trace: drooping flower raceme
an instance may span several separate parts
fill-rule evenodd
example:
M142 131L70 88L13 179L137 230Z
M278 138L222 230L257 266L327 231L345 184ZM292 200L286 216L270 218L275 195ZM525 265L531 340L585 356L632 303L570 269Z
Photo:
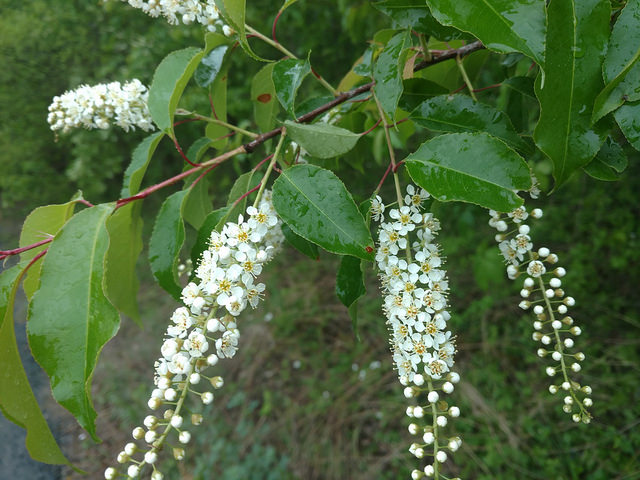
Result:
M219 11L215 4L215 0L207 0L203 1L195 0L121 0L126 2L133 7L141 10L152 17L156 17L163 16L171 24L175 25L180 23L189 24L196 22L202 24L210 31L218 31L230 36L233 32L231 28L224 23Z
M195 281L185 286L182 292L183 305L175 310L168 325L164 341L160 349L161 356L155 363L154 387L147 405L157 413L146 417L142 426L136 427L131 434L135 441L127 444L117 458L118 463L123 464L126 478L138 478L147 464L152 466L151 480L162 480L163 476L155 464L168 436L176 431L178 446L173 447L173 455L178 461L185 457L183 445L189 443L191 435L187 425L197 426L203 421L202 414L184 415L184 407L189 393L196 393L203 404L210 404L215 399L212 390L221 388L224 383L222 376L209 376L208 370L222 359L234 357L238 349L240 334L237 316L248 306L255 308L264 294L265 286L256 279L283 240L280 224L270 200L270 192L265 191L259 205L247 209L246 216L239 215L237 223L228 222L220 232L212 231L208 249L203 253L195 272ZM122 474L118 469L111 467L105 471L105 479L117 478Z
M147 107L148 89L139 80L135 79L123 84L116 82L91 86L83 85L76 89L55 97L49 107L48 122L53 131L61 130L65 132L77 127L107 129L113 123L127 131L136 127L149 132L154 129L153 123Z
M459 437L445 438L442 432L450 418L459 417L459 407L448 405L443 396L453 392L455 383L459 382L460 376L451 370L454 364L455 342L447 326L450 315L447 310L448 283L439 246L433 242L440 228L439 221L431 214L423 211L422 204L430 194L409 184L403 205L388 210L389 222L385 222L385 207L380 196L372 201L372 217L381 222L378 232L378 245L376 256L384 299L383 307L390 333L391 349L401 384L405 386L404 394L408 398L416 398L417 405L408 407L406 413L412 420L408 431L421 439L410 446L410 452L418 458L431 457L431 462L421 470L413 470L412 478L432 477L440 478L440 467L448 458L447 451L454 452L462 445ZM428 416L432 420L427 425L424 418Z
M501 253L507 265L507 276L513 280L521 276L525 276L521 293L522 300L519 305L524 310L532 309L535 316L533 339L543 345L536 351L540 357L551 357L554 363L546 368L546 373L551 377L561 376L560 384L550 384L549 391L553 394L564 391L563 409L576 422L590 423L591 417L586 408L592 407L591 386L582 386L570 378L570 374L579 372L585 356L582 352L574 352L574 338L582 333L568 312L569 308L576 304L574 298L565 295L562 278L567 273L563 267L557 266L558 256L545 247L535 250L530 235L530 227L524 223L529 216L535 219L542 217L543 213L541 209L535 209L528 213L525 207L520 207L505 215L491 210L489 224L498 231L496 238Z

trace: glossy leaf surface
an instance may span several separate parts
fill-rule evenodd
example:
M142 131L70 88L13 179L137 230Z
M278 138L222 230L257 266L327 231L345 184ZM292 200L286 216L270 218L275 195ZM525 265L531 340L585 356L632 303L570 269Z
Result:
M584 167L585 172L594 178L606 181L614 181L619 180L621 173L627 168L628 162L627 156L621 146L610 137L609 137L593 160L589 164Z
M0 391L0 409L6 418L26 430L26 447L33 459L42 462L52 464L69 464L56 442L39 406L31 388L22 363L15 335L13 314L15 297L21 278L24 274L23 265L17 265L0 273L0 383L3 387Z
M531 186L530 171L523 158L501 141L484 133L475 134L458 133L438 136L424 143L412 154L405 159L410 176L419 185L440 201L464 201L502 212L508 212L522 205L523 201L516 193L521 190L528 190Z
M461 132L486 132L504 141L519 150L528 150L528 146L517 133L507 115L497 109L486 104L477 102L465 95L444 95L435 97L423 102L411 113L410 117L415 123L431 130L456 133Z
M330 171L313 165L298 165L283 171L279 178L274 182L272 199L276 211L295 233L320 246L330 252L351 255L367 260L373 260L373 241L364 220L351 196L340 179Z
M308 59L286 59L278 62L274 65L272 72L272 79L278 100L287 112L293 117L295 117L294 103L297 92L304 79L312 71Z
M538 0L427 0L427 4L435 18L443 25L449 25L470 33L477 37L488 48L505 53L515 51L521 52L533 59L540 65L544 65L545 25L545 2Z
M302 237L298 235L286 224L282 224L281 230L284 236L288 243L294 247L294 248L313 260L318 260L319 256L319 253L317 245L313 244Z
M640 150L640 101L629 103L623 105L615 111L614 116L621 130L629 142L636 150Z
M153 120L161 131L168 132L172 131L174 114L183 91L203 56L204 52L198 48L191 47L173 52L166 56L158 66L155 72L149 91L148 103L149 111Z
M409 28L416 32L434 37L440 40L446 41L460 37L462 32L454 28L444 26L437 22L429 10L424 0L384 0L373 3L374 7L391 18L394 22L394 26L398 28Z
M388 117L393 121L400 97L403 91L402 72L403 74L402 54L409 41L409 33L405 30L393 36L387 43L375 62L373 69L373 77L375 81L374 92L378 99L383 110Z
M98 356L102 348L115 334L119 326L119 315L103 292L102 280L104 273L103 264L108 242L105 223L115 204L102 204L84 210L72 217L56 236L45 257L42 267L40 288L34 295L29 308L29 317L27 326L29 343L34 357L50 377L53 394L56 401L72 413L81 425L97 441L95 426L96 413L91 402L91 380Z
M223 44L214 48L204 56L195 71L194 78L197 84L202 87L208 87L215 79L220 72L222 67L224 57L228 49L228 45Z
M23 224L19 242L19 247L24 247L46 239L55 236L62 227L72 216L74 212L76 202L74 200L64 204L39 207L34 210L28 215ZM42 257L29 268L23 282L23 286L26 297L29 301L37 289L39 284L42 261ZM20 262L24 265L28 264L34 257L49 246L48 244L31 249L20 254Z
M149 244L149 261L152 272L159 285L176 299L180 298L182 288L178 282L177 267L179 256L185 237L185 231L182 217L183 207L188 190L182 190L171 195L164 201L156 218Z
M640 43L640 0L629 0L617 19L610 37L607 51L603 65L603 75L606 86L596 99L593 114L593 122L597 121L603 116L614 110L627 101L631 102L640 100Z
M556 188L565 182L573 172L592 160L605 138L600 129L591 126L591 107L602 86L601 66L608 39L610 10L609 3L596 0L554 0L548 7L548 21L546 62L544 83L540 77L536 83L536 94L540 102L541 110L540 118L534 133L536 144L553 162Z
M301 124L290 121L285 121L288 136L302 147L313 157L324 159L339 156L351 150L355 146L359 139L360 135L339 127L325 123Z

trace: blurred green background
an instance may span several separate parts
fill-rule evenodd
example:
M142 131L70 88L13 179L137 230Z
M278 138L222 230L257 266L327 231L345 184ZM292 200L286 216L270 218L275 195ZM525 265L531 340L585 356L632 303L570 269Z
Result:
M561 410L561 399L547 394L546 362L536 357L530 316L517 308L519 287L506 278L484 209L462 204L437 204L433 208L443 225L440 240L448 265L451 288L452 328L458 337L458 367L463 379L453 396L463 415L452 425L465 442L446 470L467 479L640 479L640 311L639 178L638 153L624 145L631 164L618 183L605 183L580 174L558 191L529 205L543 207L545 214L531 229L535 245L551 247L568 271L564 289L578 301L573 315L585 333L576 341L587 356L580 379L594 390L593 424L576 426ZM404 396L392 367L374 270L367 271L368 293L359 308L360 344L355 339L348 314L334 294L337 259L325 253L316 263L286 247L265 272L268 295L261 308L243 317L241 347L237 357L219 367L226 382L187 451L187 460L177 465L169 460L163 467L167 479L405 479L418 463L410 456ZM45 121L50 98L80 84L137 78L148 85L158 62L171 50L201 43L202 33L197 27L172 27L118 2L0 0L0 57L6 68L0 69L0 193L3 249L18 245L14 233L27 212L40 204L65 202L78 188L94 203L116 199L131 150L145 135L118 131L79 131L56 138ZM147 413L146 402L151 386L151 368L174 302L155 285L145 263L140 261L143 330L124 320L120 334L106 346L93 382L102 445L85 440L71 418L64 417L64 451L94 478L109 464ZM280 19L278 39L300 55L311 49L314 67L336 85L367 47L367 40L390 23L366 1L301 0ZM361 140L355 157L328 163L361 199L374 189L387 164L379 134ZM237 52L232 58L228 109L231 121L250 124L252 109L248 95L251 77L261 66ZM520 56L477 53L465 60L476 88L491 85L529 66ZM521 131L529 132L538 114L535 102L494 89L479 93L480 100L504 108ZM181 171L181 160L167 141L155 157L146 180L153 183ZM243 157L218 170L210 194L219 206L236 176L248 167ZM271 0L249 1L249 23L268 33L277 8ZM400 156L426 139L427 133L400 130L393 135ZM460 86L456 68L446 63L428 75L443 83ZM548 189L550 165L535 155L530 160L543 186ZM144 208L147 230L163 197L149 197ZM181 133L185 146L199 135L187 125ZM316 86L305 84L300 96L318 94ZM275 53L256 44L257 50L276 59ZM82 478L69 469L62 478Z

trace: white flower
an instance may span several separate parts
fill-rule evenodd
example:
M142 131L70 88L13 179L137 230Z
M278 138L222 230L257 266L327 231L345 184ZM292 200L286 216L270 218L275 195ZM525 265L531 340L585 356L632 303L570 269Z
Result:
M189 371L190 367L190 357L185 353L179 353L174 355L171 360L168 364L168 369L171 373L179 375L181 374L185 374Z
M139 80L135 79L122 85L118 82L91 86L83 85L74 90L66 92L60 96L54 97L49 108L48 121L52 130L61 130L65 133L71 129L80 127L105 129L109 127L111 121L127 131L136 127L149 131L154 129L147 105L148 90Z
M543 263L537 260L534 260L529 263L527 268L527 272L531 277L536 278L540 277L542 275L546 272L546 269Z
M188 352L191 357L196 358L201 357L208 349L208 343L206 338L203 334L195 330L190 333L188 339L184 342L184 347Z
M237 350L238 341L238 337L233 331L227 331L223 333L222 337L216 340L216 348L218 357L223 358L230 358L234 356Z
M370 210L373 221L381 221L384 217L385 206L380 196L376 195L371 202Z

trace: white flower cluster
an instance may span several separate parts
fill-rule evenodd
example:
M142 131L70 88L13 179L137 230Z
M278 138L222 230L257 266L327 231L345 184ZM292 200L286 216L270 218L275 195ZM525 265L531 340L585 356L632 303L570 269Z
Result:
M234 33L232 29L224 23L219 11L215 4L214 0L207 0L203 1L195 0L123 0L133 7L141 10L152 17L164 16L170 24L176 25L181 22L185 24L199 23L206 27L210 31L222 31L226 36L230 36Z
M576 304L573 297L565 296L561 278L566 275L566 269L557 265L559 257L544 246L535 251L530 236L530 227L523 222L530 216L535 219L541 218L543 214L542 210L534 208L529 215L525 207L520 207L506 214L490 211L489 225L497 230L496 240L499 244L499 249L507 264L507 273L509 278L514 280L521 275L526 275L520 295L523 299L518 306L525 310L532 309L535 316L533 339L542 343L542 347L537 352L540 357L550 356L556 364L546 368L546 373L551 377L561 374L562 380L559 385L552 384L549 389L553 395L561 390L565 391L563 410L571 415L575 422L590 423L591 417L586 408L592 407L591 386L582 386L569 378L570 372L579 372L581 368L580 362L586 358L583 352L568 353L574 346L574 337L581 334L581 329L568 314L568 309Z
M440 430L447 425L449 417L459 417L460 411L458 407L448 405L440 396L452 393L460 376L450 370L454 363L455 345L451 332L447 330L447 321L451 318L447 310L448 285L439 246L433 241L440 228L439 222L431 213L422 212L422 204L429 196L427 191L408 185L403 206L389 210L390 223L385 223L385 207L379 196L374 199L371 208L372 218L381 222L378 232L378 247L376 255L384 298L383 308L390 331L390 342L394 360L406 398L416 398L420 404L420 396L426 394L427 405L408 406L406 413L415 422L410 424L409 433L422 436L423 443L413 443L409 451L418 458L432 455L433 463L420 470L414 470L411 475L414 480L426 476L439 478L439 467L448 459L446 451L455 452L462 445L459 436L444 440ZM422 418L430 413L433 421L426 425L418 425Z
M132 433L134 439L144 444L128 443L116 458L119 464L127 464L126 478L139 478L145 463L152 466L151 480L163 480L163 475L155 465L159 452L171 430L176 430L179 444L187 444L191 439L182 411L188 392L193 392L204 383L218 390L225 384L221 376L206 376L205 371L221 359L233 357L237 351L240 334L236 318L247 306L256 307L265 289L264 283L255 283L255 277L261 273L263 265L270 260L283 239L278 218L270 200L270 192L265 191L258 208L248 207L246 220L241 214L237 223L228 222L220 232L211 232L209 248L204 252L195 272L198 283L191 282L182 291L183 306L174 311L161 350L161 356L155 363L154 389L147 404L153 411L165 407L162 415L149 415ZM198 394L203 405L210 404L214 399L214 393L206 387ZM105 472L105 479L116 479L121 474L111 466ZM193 426L199 425L203 419L201 414L191 414L190 419ZM173 453L177 460L184 458L184 448L175 446Z
M55 97L49 107L48 122L52 131L62 130L64 133L76 127L108 129L111 121L126 131L137 127L150 132L154 127L147 105L148 95L148 89L137 78L123 84L116 82L91 86L83 85L76 89Z

